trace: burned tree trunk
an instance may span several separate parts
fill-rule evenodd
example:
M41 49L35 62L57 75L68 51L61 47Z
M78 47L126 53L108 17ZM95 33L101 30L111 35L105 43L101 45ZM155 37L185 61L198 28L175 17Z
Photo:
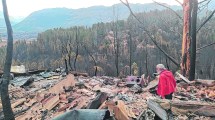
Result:
M95 59L92 54L91 55L88 51L88 53L92 59L94 63L95 69L94 76L97 76L98 68L97 67L97 63Z
M114 36L114 44L115 56L115 60L116 72L116 76L119 76L119 42L118 35L118 31L117 24L118 26L117 22L116 25L114 29L115 29Z
M85 45L84 46L85 51L89 54L89 55L92 59L94 63L95 68L94 75L95 76L97 76L97 73L98 71L96 59L94 57L89 51Z
M71 62L71 56L69 52L68 55L68 63L71 71L72 70L73 71L72 65Z
M70 43L67 45L69 45L69 49L67 51L67 47L66 50L68 58L68 62L70 69L70 71L73 71L72 62L71 64L72 52L72 45L70 40Z
M129 55L130 55L129 61L130 75L132 74L132 39L130 31L129 34L129 41L130 39L129 44L129 53L130 51Z
M9 18L7 7L6 0L2 0L3 9L5 21L7 29L8 40L7 41L7 47L6 58L4 68L3 80L2 80L0 85L1 85L0 89L1 93L1 98L3 109L4 116L6 120L15 120L14 115L12 110L9 96L8 89L9 80L11 79L10 75L10 71L12 62L13 50L13 33L11 25Z
M191 27L190 31L191 35L191 47L190 62L190 67L189 76L189 80L194 80L195 78L195 68L196 64L195 66L196 60L196 30L197 18L198 2L197 0L190 0L191 8L191 17L190 19L191 23Z
M183 7L184 16L184 20L183 24L184 24L183 28L183 32L182 49L182 59L181 66L182 74L189 77L189 80L194 80L195 78L195 70L196 52L196 23L197 19L198 1L196 0L184 0Z
M76 72L76 63L79 52L79 48L78 35L78 29L76 27L76 54L74 62L74 69Z
M116 38L116 41L117 41L117 48L116 48L116 69L117 69L117 76L119 76L119 39L118 38ZM117 32L116 32L117 33ZM117 34L116 35L117 35Z
M183 71L181 71L184 76L188 76L189 72L190 60L190 50L189 52L190 46L190 37L189 33L190 25L190 4L189 0L184 0L183 7L183 12L184 16L183 21L183 32L182 47L182 54L181 69Z
M146 50L145 61L146 65L145 63L146 69L146 71L145 75L148 76L149 72L148 67L148 49L147 44L148 46L148 40L146 40Z
M65 64L65 68L66 66L65 71L67 75L68 73L68 68L67 59L65 58L64 60Z
M77 44L76 53L76 54L74 62L74 69L76 72L76 65L77 59L79 52L79 48Z

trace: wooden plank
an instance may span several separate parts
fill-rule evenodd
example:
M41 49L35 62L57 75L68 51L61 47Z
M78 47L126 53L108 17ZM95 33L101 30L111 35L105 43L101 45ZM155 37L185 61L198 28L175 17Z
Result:
M71 86L75 86L75 82L74 77L72 74L71 74L67 75L67 77L63 80L62 80L58 83L49 89L49 92L52 93L56 94L63 93L64 92L64 88L71 87Z
M13 108L14 108L18 106L19 105L23 104L26 100L27 99L23 98L18 100L10 106Z
M189 101L172 101L172 107L171 105L172 109L171 107L173 113L176 114L182 114L187 115L189 113L193 113L201 116L214 117L215 117L215 104L209 104L205 102Z
M190 81L185 77L179 73L177 72L175 73L183 80L187 83L191 83L191 81Z
M182 101L178 100L172 101L160 99L156 99L154 100L150 100L153 102L149 104L152 105L154 105L154 107L156 103L156 107L158 105L163 109L167 110L171 109L172 113L175 115L188 115L192 113L197 115L209 117L215 117L215 105L214 103L210 103L210 104L205 102L191 101ZM159 112L161 111L158 111L158 114L160 114ZM147 102L148 104L148 101Z
M158 103L151 99L148 99L147 102L148 107L155 112L155 114L161 118L163 120L168 120L168 116L166 112Z
M29 102L25 102L24 104L28 107L31 107L33 104L37 102L36 98L31 99Z
M102 103L98 109L103 109L107 108L106 101Z
M157 76L156 79L150 82L146 88L143 88L143 91L147 91L152 88L156 87L158 85L159 79Z
M54 108L60 101L59 99L59 95L57 95L53 97L46 102L43 106L45 109L50 110Z
M116 119L119 120L130 120L129 115L128 117L128 112L126 111L125 106L122 101L117 101L117 106L113 107L113 111Z

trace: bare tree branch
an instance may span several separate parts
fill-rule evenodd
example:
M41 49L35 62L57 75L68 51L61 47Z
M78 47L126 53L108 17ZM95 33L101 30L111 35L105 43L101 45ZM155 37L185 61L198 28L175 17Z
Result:
M199 4L198 10L201 11L199 13L205 9L211 1L211 0L208 1L209 0L207 0L203 2L205 2L207 1L207 3L204 4L200 6Z
M203 26L212 18L215 12L215 9L207 18L198 28L197 31L197 34Z
M160 51L168 58L178 67L181 65L171 56L167 53L158 45L156 41L149 33L144 30L149 37L151 41L155 44ZM139 27L143 29L145 28L141 27Z
M201 50L202 49L210 46L215 44L215 42L214 42L212 43L211 43L207 45L201 47L196 50L197 51Z
M207 1L212 1L210 0L204 0L202 1L201 1L197 4L201 4Z
M179 0L174 0L177 2L182 6L183 6L183 2L182 4Z
M154 2L159 5L164 7L170 10L174 13L177 15L175 16L178 16L183 22L183 19L178 13L168 6L162 3L157 2L153 0L153 2Z
M178 34L180 37L181 38L182 38L182 34L180 32L174 31L174 30L170 28L169 30L174 33ZM160 17L158 18L160 19L165 23L167 23L163 25L166 25L164 26L168 28L167 24L168 26L169 23L165 20ZM161 27L161 26L160 25L160 27Z
M125 2L121 0L120 0L126 7L127 5L127 7L132 15L136 20L142 24L145 24L143 22L139 20L135 14L133 12L130 7L130 6L128 2L128 0L124 0L127 2Z
M160 51L161 49L161 53L162 52L177 66L180 66L178 62L172 57L165 52L157 43L151 35L149 31L145 28L143 27L139 27L143 29L150 38L151 41L157 46ZM127 2L123 2L122 0L119 0L126 6L127 6L130 12L135 19L143 25L145 24L141 21L140 22L140 18L139 20L136 15L135 15L131 9L129 4L128 1L129 0L124 0Z
M152 36L148 30L144 27L139 27L142 28L144 30L149 37L151 41L155 44L162 53L164 53L164 55L168 58L178 67L180 67L180 65L174 58L169 55L158 45L156 41ZM128 0L125 0L125 2L121 0L120 1L125 5L125 7L126 5L129 10L132 16L139 22L144 26L144 23L139 19L137 17L133 12L130 7L129 2L128 4Z

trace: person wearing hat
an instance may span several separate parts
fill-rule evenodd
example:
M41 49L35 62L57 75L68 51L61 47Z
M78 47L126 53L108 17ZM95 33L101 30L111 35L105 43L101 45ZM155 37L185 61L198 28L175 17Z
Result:
M175 91L176 87L176 81L174 77L172 72L167 70L163 64L159 64L156 66L156 70L159 75L159 80L157 90L157 94L163 98L161 99L172 99L172 95Z

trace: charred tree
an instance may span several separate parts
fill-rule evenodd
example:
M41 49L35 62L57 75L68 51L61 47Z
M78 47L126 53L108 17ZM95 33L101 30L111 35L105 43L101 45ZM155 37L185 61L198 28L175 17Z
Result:
M97 76L98 69L97 68L97 63L94 57L89 51L85 45L84 48L86 52L87 52L92 59L94 63L95 68L94 75L95 76Z
M194 80L195 78L195 71L196 53L196 23L197 19L198 1L196 0L184 0L183 7L184 17L183 28L183 32L182 49L182 59L181 66L182 74L189 77L189 80Z
M4 71L3 78L0 85L1 85L0 90L1 94L1 98L3 109L4 116L5 120L15 120L13 112L11 106L11 104L8 91L9 80L11 79L10 73L12 61L13 51L13 33L11 25L9 18L7 6L6 0L2 0L3 10L4 17L7 29L7 36L8 38L7 43L6 58L4 66Z
M119 46L118 31L118 14L115 14L115 5L113 8L113 14L115 18L116 16L116 21L114 18L113 21L114 21L113 24L113 34L114 36L113 35L114 39L114 48L115 60L116 74L117 78L119 75Z
M68 63L71 71L73 71L72 62L71 64L72 52L72 46L71 42L72 42L70 37L70 43L68 44L69 46L69 50L67 50L68 59Z
M68 54L68 63L71 70L73 71L72 65L71 62L71 56L72 55Z
M113 23L114 25L114 46L115 60L116 74L116 76L119 76L119 46L118 31L118 24L117 23L119 22Z
M189 0L184 0L183 5L183 12L184 16L183 21L183 31L182 46L182 56L181 67L181 71L184 76L188 76L189 72L187 71L189 71L190 61L190 50L189 52L190 44L190 37L189 33L190 23L190 4Z
M67 50L62 44L61 49L61 57L63 58L65 66L65 71L67 75L69 71L68 69L68 66L67 59L65 54L67 53Z
M146 51L145 49L146 52L145 57L145 61L146 65L145 63L146 69L145 77L146 75L147 77L149 73L148 66L148 46L147 48L148 44L148 40L146 40L146 49L145 47Z
M68 76L68 68L67 59L65 57L64 61L65 63L65 68L66 66L65 71Z
M76 53L74 63L74 69L76 72L76 66L77 58L79 54L79 48L78 35L78 29L76 27L76 39L75 37L76 41Z
M190 19L191 23L191 27L190 31L191 35L191 45L190 43L191 47L190 66L189 76L189 80L193 80L195 79L195 75L196 61L196 36L197 30L196 32L197 18L198 2L197 0L190 0L191 10L191 17Z
M129 64L130 72L130 76L132 73L132 37L130 31L129 33L129 56L130 54L129 59Z

